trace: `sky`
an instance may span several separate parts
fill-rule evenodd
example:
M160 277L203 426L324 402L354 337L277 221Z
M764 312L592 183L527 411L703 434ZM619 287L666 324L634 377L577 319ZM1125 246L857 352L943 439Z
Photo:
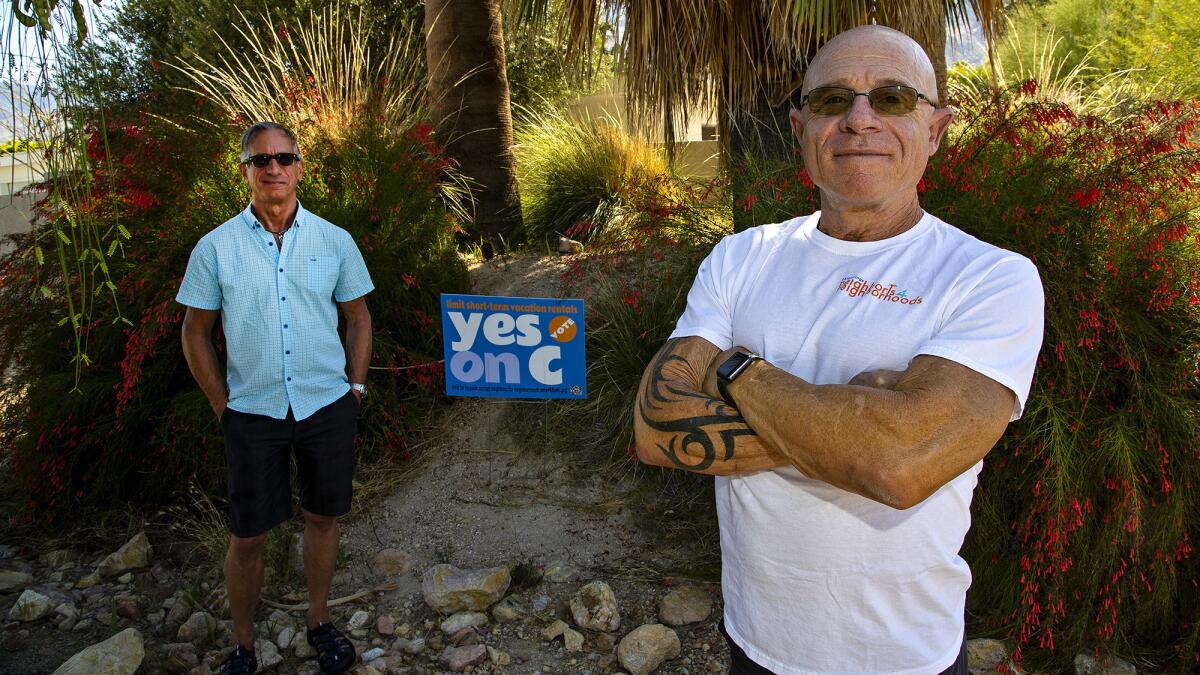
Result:
M16 99L16 120L28 112L27 100L31 97L41 105L45 105L45 99L31 90L39 80L43 62L48 61L53 64L55 60L53 53L41 39L37 29L25 27L15 20L9 5L5 3L0 13L0 53L5 71L3 82L0 86L0 142L6 142L13 137L12 128L14 124L14 99ZM64 45L75 38L75 24L71 14L69 0L60 3L53 15L54 39ZM89 28L97 26L113 15L122 0L105 0L99 5L92 0L83 0Z

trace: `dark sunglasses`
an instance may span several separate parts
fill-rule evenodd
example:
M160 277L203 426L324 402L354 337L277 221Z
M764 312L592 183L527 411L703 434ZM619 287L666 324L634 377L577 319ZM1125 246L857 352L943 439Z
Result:
M803 96L798 96L799 90L792 94L792 105L798 109L807 104L814 115L836 115L844 113L852 106L854 98L858 96L866 96L873 110L880 114L896 116L908 114L915 109L919 101L923 100L931 105L934 105L926 96L915 89L905 85L890 85L873 89L867 92L857 92L848 88L832 86L815 87Z
M285 167L289 166L295 162L301 161L301 157L297 154L293 153L279 153L275 154L259 154L251 156L242 162L242 164L252 164L257 168L266 168L272 160L276 161L280 167Z

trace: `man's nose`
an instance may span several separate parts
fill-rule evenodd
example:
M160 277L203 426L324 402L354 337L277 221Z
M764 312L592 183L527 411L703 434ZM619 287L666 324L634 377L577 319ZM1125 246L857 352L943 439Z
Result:
M878 130L880 123L878 115L871 106L868 95L855 95L849 108L843 115L840 125L844 131L858 133L862 133L867 131Z

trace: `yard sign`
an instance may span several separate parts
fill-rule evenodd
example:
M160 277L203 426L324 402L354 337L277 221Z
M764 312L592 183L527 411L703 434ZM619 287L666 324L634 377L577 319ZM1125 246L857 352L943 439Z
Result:
M441 294L441 302L446 384L446 393L451 396L531 398L561 398L582 399L586 397L586 379L583 300L576 299L536 298Z

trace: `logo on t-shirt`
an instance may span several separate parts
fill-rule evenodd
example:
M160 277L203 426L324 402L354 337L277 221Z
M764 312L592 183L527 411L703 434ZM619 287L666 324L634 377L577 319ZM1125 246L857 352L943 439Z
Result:
M881 301L912 305L922 304L923 300L922 296L911 297L908 289L897 290L897 285L893 283L871 282L856 276L850 276L842 279L839 284L838 291L844 291L852 298L862 298L871 297Z

